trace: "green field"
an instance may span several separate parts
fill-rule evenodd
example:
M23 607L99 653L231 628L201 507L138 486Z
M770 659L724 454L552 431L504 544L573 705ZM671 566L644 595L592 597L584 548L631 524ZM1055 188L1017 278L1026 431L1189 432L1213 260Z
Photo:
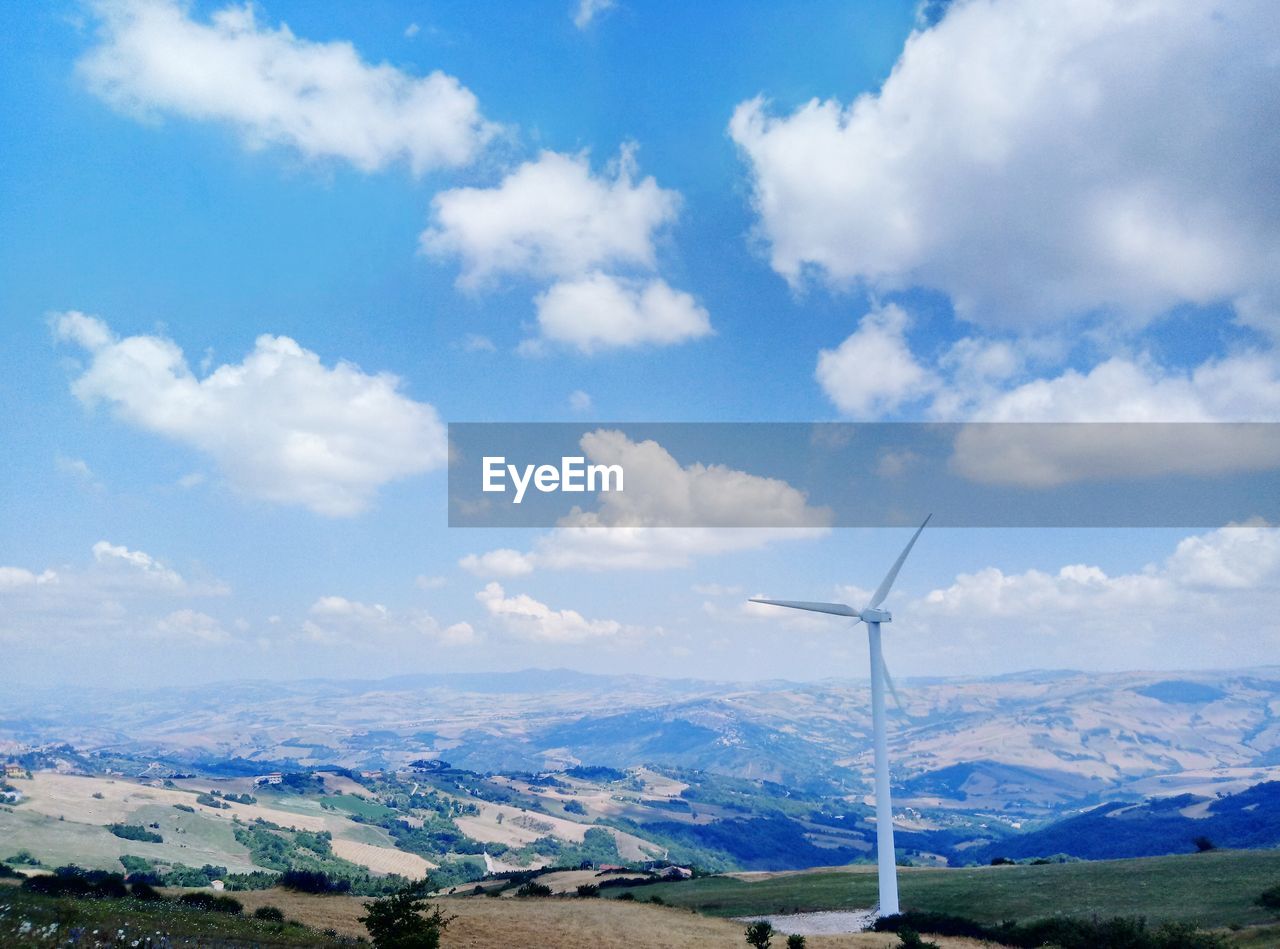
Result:
M1276 921L1278 915L1254 904L1260 891L1280 882L1280 851L1216 851L1200 854L1126 860L958 869L904 869L899 873L903 908L960 915L991 924L1006 919L1025 921L1057 914L1085 917L1144 916L1153 924L1169 921L1192 922L1206 926L1255 925ZM870 907L876 903L877 879L871 867L853 870L798 872L745 881L729 877L711 877L679 883L659 884L633 890L639 900L659 895L666 903L724 917ZM621 889L605 893L615 897Z

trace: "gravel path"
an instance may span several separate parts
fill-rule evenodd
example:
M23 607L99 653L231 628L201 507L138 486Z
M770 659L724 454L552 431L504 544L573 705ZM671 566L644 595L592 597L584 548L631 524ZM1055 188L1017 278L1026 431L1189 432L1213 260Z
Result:
M861 932L869 928L876 918L875 910L861 911L828 911L783 915L772 915L741 917L736 918L739 922L748 923L762 919L767 920L779 932L785 934L814 935L832 935Z

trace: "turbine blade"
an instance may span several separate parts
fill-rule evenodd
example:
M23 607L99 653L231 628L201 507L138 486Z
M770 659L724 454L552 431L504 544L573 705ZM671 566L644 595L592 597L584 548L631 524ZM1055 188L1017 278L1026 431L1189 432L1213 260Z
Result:
M902 566L920 534L931 518L930 513L914 534L882 582L873 595L866 608L877 608L887 596Z
M859 618L859 612L845 604L799 601L789 601L758 598L750 598L750 602L824 613L850 617Z
M883 677L886 684L900 713L904 715L908 715L899 693L889 672L887 662L882 655L880 664Z

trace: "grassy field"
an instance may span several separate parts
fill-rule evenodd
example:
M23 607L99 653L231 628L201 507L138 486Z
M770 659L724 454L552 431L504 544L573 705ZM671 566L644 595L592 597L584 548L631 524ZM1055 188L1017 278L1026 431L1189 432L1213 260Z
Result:
M569 949L743 949L744 924L678 909L615 901L568 899L494 899L478 897L441 899L438 904L456 918L449 926L443 943L450 949L519 949L550 946ZM282 910L287 918L301 920L314 929L329 929L352 937L366 934L357 917L363 914L363 899L338 896L314 896L276 890L239 894L248 912L260 905L272 905ZM872 933L808 937L807 944L814 949L888 949L899 944L895 935ZM937 938L942 949L973 949L980 944L971 940Z
M991 924L1004 919L1028 920L1058 914L1078 916L1145 916L1150 922L1183 921L1215 927L1272 923L1277 917L1253 902L1260 891L1280 881L1280 851L1217 851L1201 854L1117 861L944 870L904 869L899 876L903 908L958 914ZM877 880L872 868L760 875L752 878L713 877L678 883L653 885L635 891L640 900L656 894L669 904L723 917L869 907L876 902Z
M150 938L170 946L336 946L343 943L306 927L262 922L242 916L207 912L169 902L151 903L126 900L56 899L29 894L12 885L0 885L0 945L17 947L65 945L73 937L79 946L136 945Z

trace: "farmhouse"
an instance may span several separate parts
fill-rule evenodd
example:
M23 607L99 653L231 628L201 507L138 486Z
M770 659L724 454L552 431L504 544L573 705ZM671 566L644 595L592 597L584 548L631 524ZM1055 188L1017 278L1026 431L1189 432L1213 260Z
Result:
M254 784L258 786L267 785L280 785L283 781L283 774L280 772L273 772L268 774L259 776L254 779Z
M4 768L4 775L6 779L18 779L27 777L27 769L23 766L14 762L7 762Z

